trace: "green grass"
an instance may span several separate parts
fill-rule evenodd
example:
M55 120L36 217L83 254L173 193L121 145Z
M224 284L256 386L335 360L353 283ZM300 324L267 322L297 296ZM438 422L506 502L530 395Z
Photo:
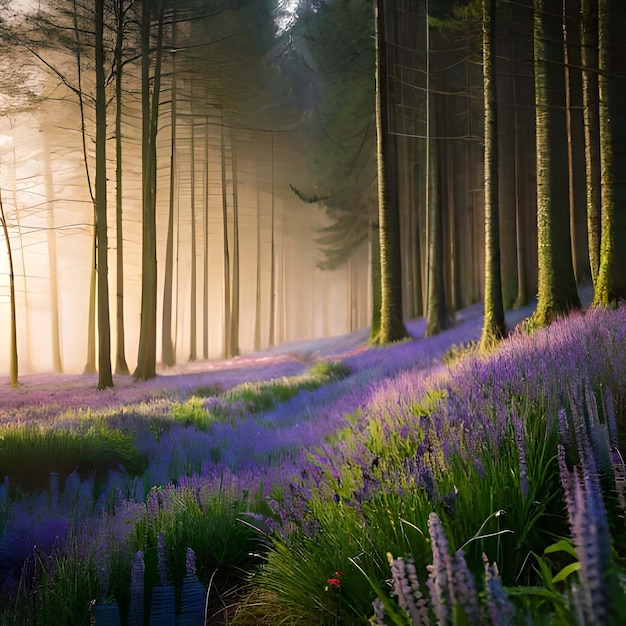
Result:
M0 428L0 476L8 476L11 484L27 490L47 487L51 473L57 473L62 479L76 470L83 476L94 475L102 480L111 468L123 467L130 475L139 475L145 470L145 461L135 447L133 437L118 430L95 426L88 427L84 432L60 429L18 425L8 425Z

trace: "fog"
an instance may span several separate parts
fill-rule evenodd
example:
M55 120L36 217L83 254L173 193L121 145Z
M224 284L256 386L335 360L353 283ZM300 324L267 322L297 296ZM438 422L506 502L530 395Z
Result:
M321 209L298 199L288 185L307 181L306 158L292 132L226 128L226 191L222 195L222 128L210 115L177 118L175 170L172 174L174 204L174 263L173 332L178 363L192 356L192 267L196 268L196 357L214 359L224 357L224 269L223 198L227 203L231 301L233 292L234 190L237 196L240 267L240 314L239 347L242 354L270 345L270 306L274 301L274 343L346 333L369 324L368 250L365 245L346 264L330 272L315 267L320 256L315 230L326 223ZM46 92L56 94L25 111L9 112L0 119L0 183L15 273L19 374L58 370L54 336L58 327L60 370L71 373L83 372L87 361L91 270L93 263L93 208L83 156L78 103L55 88ZM136 99L125 104L123 123L123 264L125 353L131 372L136 362L140 319L141 282L141 178L140 122ZM157 200L158 298L157 359L160 359L163 284L172 159L171 107L162 106L159 120ZM116 349L116 258L114 142L108 141L108 208L109 268L112 360ZM10 303L8 254L4 237L0 246L0 373L9 372ZM87 138L89 176L93 182L93 132L89 124ZM205 304L208 323L208 354L204 353L203 321ZM195 259L192 254L191 205L195 213ZM274 248L274 294L271 293L272 244L272 213ZM236 149L236 164L233 170L233 144Z

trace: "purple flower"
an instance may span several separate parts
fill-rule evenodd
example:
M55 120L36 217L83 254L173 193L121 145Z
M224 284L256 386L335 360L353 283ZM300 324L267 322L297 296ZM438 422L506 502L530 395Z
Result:
M165 535L164 531L160 531L157 537L157 565L159 574L159 578L161 586L166 586L168 577L166 552Z
M195 558L195 554L192 548L188 547L186 554L186 572L189 576L189 574L195 574L196 572Z
M506 626L511 623L511 619L514 613L514 608L503 587L501 581L496 563L490 564L485 554L483 552L483 560L485 567L485 580L488 610L494 626Z

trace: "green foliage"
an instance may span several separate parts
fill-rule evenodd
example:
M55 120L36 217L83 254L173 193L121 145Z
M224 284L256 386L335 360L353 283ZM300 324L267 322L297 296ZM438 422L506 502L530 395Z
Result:
M340 380L347 377L351 372L350 368L344 363L340 361L320 361L311 367L308 372L308 376L322 384L332 381Z
M186 426L194 425L199 430L206 431L215 418L204 408L202 398L194 395L183 403L173 403L171 410L172 417L175 422L181 423Z
M55 472L64 478L75 470L84 475L94 474L100 479L104 478L111 468L122 466L130 475L140 475L145 467L145 461L135 447L133 437L115 429L110 429L97 425L88 427L84 432L56 428L16 425L4 425L0 430L0 476L8 476L12 484L16 484L25 489L41 488L48 485L50 473Z
M475 341L471 341L467 343L457 344L452 345L442 356L441 360L444 365L451 367L467 357L476 354L478 347L478 343Z

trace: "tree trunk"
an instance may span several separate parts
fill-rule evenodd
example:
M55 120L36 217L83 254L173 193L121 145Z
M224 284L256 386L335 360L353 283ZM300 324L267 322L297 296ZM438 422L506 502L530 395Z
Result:
M402 317L402 273L400 231L400 217L397 199L397 181L392 181L389 170L390 160L390 152L387 86L387 60L384 0L375 0L376 48L376 109L377 155L381 284L381 309L380 332L376 339L378 343L383 344L401 340L408 336Z
M587 228L590 267L594 286L597 280L600 263L601 237L601 174L599 110L598 67L598 0L582 0L581 40L583 106L585 141Z
M17 339L17 322L16 313L15 290L14 272L12 251L10 241L2 199L1 188L0 189L0 219L2 226L7 249L9 269L10 307L10 344L9 348L10 352L10 386L15 389L18 385L18 362Z
M95 0L95 66L96 88L96 173L95 184L97 251L98 295L98 390L114 387L111 369L108 270L107 198L106 163L106 106L103 39L104 21L104 0Z
M224 357L229 359L232 355L231 342L231 313L230 304L231 300L230 289L230 259L229 252L228 219L227 184L226 175L226 151L224 131L224 120L222 116L221 135L221 148L222 206L223 228L223 272L224 294Z
M484 320L480 345L482 350L489 350L503 338L506 332L502 293L500 261L500 240L498 194L498 132L496 70L496 0L482 0L483 19L483 66L484 88L484 194L485 232L485 277Z
M158 28L153 90L150 95L150 37L151 23L150 0L142 0L141 49L142 115L142 265L141 318L137 368L133 374L139 381L156 377L156 306L157 284L156 229L156 141L158 118L162 49L163 14L164 6L163 0L158 5Z
M191 142L190 155L191 161L190 182L191 242L190 294L190 344L189 361L195 361L197 358L197 257L196 238L195 177L195 122L192 117L191 124Z
M45 128L42 133L44 142L43 151L44 173L44 181L47 204L47 227L46 234L47 238L50 286L51 343L53 362L53 370L58 373L62 372L59 308L58 287L57 254L54 214L55 193L50 160L50 148Z
M124 255L123 232L123 176L122 169L123 165L122 152L122 99L123 65L124 19L125 13L124 4L121 0L117 6L118 13L117 18L117 28L115 50L115 69L116 73L115 90L116 113L115 124L116 170L116 324L117 332L115 373L128 376L129 370L125 355L124 299Z
M170 367L176 363L176 356L172 332L173 285L174 245L174 216L177 199L177 157L176 153L177 147L177 72L176 53L172 54L171 115L170 174L168 220L165 256L163 301L162 308L161 350L161 358L164 365ZM172 48L176 50L176 4L174 4L174 14L172 28Z
M203 187L204 191L203 196L204 231L203 236L203 298L202 302L203 320L202 328L203 336L203 357L205 360L209 358L209 209L210 205L209 190L209 119L207 115L205 121L204 132Z
M274 174L274 135L272 132L271 137L271 214L270 237L270 288L269 311L269 336L268 343L271 348L275 343L275 320L276 298L276 263L275 240L275 197Z
M240 308L240 286L239 282L240 274L239 231L238 179L237 178L237 158L236 135L232 127L230 136L231 146L232 190L233 210L233 263L231 315L231 348L232 356L239 355L239 330Z
M429 179L427 183L430 188L428 214L428 291L426 328L425 335L428 337L436 334L448 327L447 304L446 306L443 249L443 218L441 204L439 184L439 146L436 140L431 139L429 150Z
M588 282L590 277L590 267L587 246L585 199L586 194L585 182L584 124L582 114L582 92L580 40L579 29L570 27L570 23L580 14L580 0L563 0L563 19L565 88L568 160L568 178L571 240L572 244L572 257L576 284Z
M623 73L626 51L622 28L626 20L626 4L621 0L598 0L599 77L600 107L600 130L602 209L601 255L595 291L594 304L616 306L620 300L626 299L626 245L626 155L626 121L623 114L626 109L626 80Z
M580 305L573 269L569 220L568 186L564 184L568 177L567 132L565 112L565 76L563 70L563 37L561 19L561 0L536 0L534 22L534 49L535 71L537 179L538 272L538 302L534 317L539 324L546 325L556 316Z

